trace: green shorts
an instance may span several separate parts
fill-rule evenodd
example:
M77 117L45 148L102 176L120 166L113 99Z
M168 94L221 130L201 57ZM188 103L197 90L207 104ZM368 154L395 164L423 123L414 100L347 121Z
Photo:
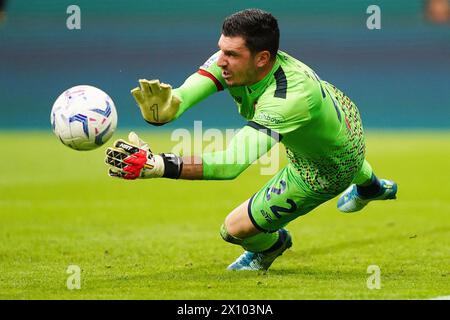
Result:
M288 224L292 220L307 213L323 203L335 197L337 195L321 194L312 191L301 179L299 175L292 166L287 165L270 180L267 184L251 197L248 207L248 212L249 216L256 228L264 232L274 232Z

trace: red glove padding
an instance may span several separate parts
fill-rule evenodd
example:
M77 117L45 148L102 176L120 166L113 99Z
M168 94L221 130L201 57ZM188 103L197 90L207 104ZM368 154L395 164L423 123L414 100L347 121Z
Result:
M125 171L126 173L123 179L132 180L136 179L140 177L141 171L144 167L147 161L147 154L145 150L140 149L139 152L133 154L124 159L123 162L127 164L128 165L123 168L124 173Z

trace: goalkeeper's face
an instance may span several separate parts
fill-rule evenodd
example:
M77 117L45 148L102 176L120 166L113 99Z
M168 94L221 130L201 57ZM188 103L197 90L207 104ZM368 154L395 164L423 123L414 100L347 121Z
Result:
M222 76L226 83L230 87L251 85L261 80L261 67L266 66L264 61L262 66L261 63L260 54L252 54L250 50L246 47L245 39L239 36L235 37L227 37L222 35L219 40L218 45L220 49L220 52L217 64L222 70Z

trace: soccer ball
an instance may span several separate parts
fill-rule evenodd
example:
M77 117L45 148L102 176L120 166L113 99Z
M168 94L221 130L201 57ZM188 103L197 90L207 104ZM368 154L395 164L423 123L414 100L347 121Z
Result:
M103 91L95 87L87 85L77 85L63 92L56 100L53 105L50 118L53 131L63 144L75 150L92 150L102 145L110 139L114 132L117 126L117 112L114 104L111 98Z

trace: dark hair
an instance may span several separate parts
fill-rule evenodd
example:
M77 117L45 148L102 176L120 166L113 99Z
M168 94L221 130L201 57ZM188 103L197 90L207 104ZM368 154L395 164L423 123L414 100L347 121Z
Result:
M279 46L279 40L280 34L276 18L271 14L259 9L247 9L233 14L226 18L222 26L222 35L229 37L233 37L240 36L244 38L246 45L252 54L265 50L269 51L271 55L271 59L275 59Z

